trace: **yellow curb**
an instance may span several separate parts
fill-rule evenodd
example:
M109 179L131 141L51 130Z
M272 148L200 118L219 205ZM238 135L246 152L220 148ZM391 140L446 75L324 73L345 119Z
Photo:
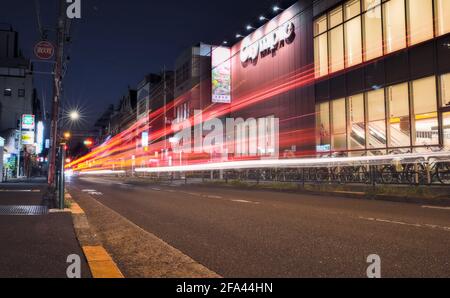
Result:
M84 210L76 203L71 203L70 212L71 210L72 214L84 214Z
M85 255L87 259L93 277L96 278L124 278L124 277L120 270L114 262L111 257L107 252L102 246L84 246L82 248Z

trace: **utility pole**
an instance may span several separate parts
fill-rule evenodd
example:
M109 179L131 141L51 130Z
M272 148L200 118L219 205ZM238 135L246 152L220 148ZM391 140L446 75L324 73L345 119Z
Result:
M54 71L54 98L52 106L51 139L49 171L48 181L49 185L53 185L55 181L56 165L56 153L58 145L58 125L59 111L62 89L62 72L64 49L66 20L65 9L65 0L59 0L59 12L57 28L56 53L56 61Z

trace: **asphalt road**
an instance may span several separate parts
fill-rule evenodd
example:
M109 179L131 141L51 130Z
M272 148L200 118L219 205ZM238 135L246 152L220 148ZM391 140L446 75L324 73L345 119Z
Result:
M368 255L376 254L382 258L382 277L450 277L450 208L437 209L419 205L318 196L265 191L252 191L224 188L189 186L169 186L159 185L137 186L101 178L81 178L71 181L72 186L81 191L91 191L93 200L97 200L147 231L153 234L215 272L225 277L366 277Z

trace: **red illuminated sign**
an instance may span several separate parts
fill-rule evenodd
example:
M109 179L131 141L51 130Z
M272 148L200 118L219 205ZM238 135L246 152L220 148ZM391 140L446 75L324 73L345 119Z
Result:
M34 48L34 53L36 57L42 60L50 60L54 55L55 49L52 43L45 41L41 41L37 43Z

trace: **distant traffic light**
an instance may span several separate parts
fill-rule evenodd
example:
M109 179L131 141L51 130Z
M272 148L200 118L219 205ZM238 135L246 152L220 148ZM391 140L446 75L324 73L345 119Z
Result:
M87 139L84 141L84 145L87 147L89 147L93 146L94 143L92 139Z

